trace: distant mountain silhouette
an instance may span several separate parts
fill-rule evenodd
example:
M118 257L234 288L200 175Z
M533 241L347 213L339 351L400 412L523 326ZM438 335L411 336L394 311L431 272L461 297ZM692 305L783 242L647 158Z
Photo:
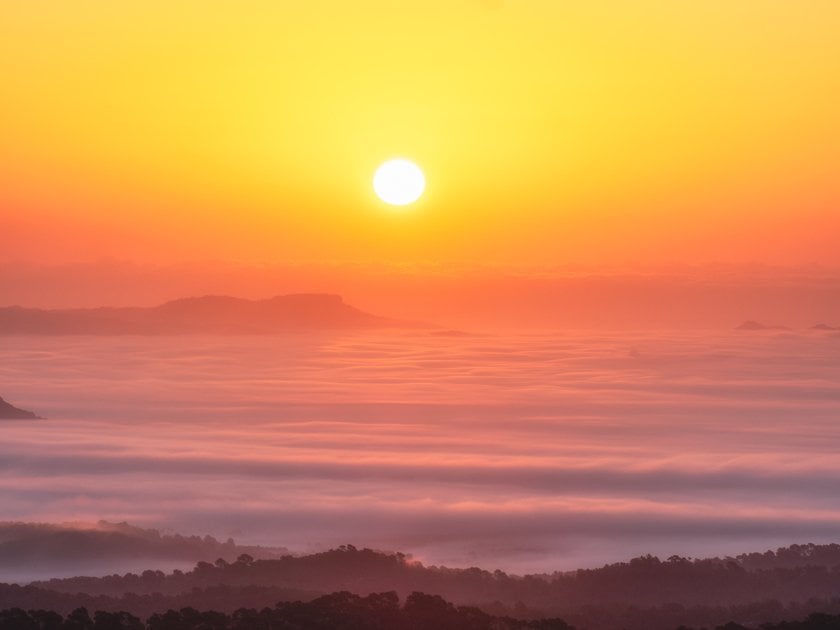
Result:
M141 559L148 562L181 560L189 562L217 558L233 561L243 553L257 559L278 559L290 552L285 548L235 544L234 540L220 541L210 536L166 534L154 529L146 529L127 524L102 521L95 523L67 523L55 524L0 521L0 569L32 567L36 565L58 569L73 567L78 570L87 569L87 563L98 564L126 562L131 559Z
M769 330L789 330L789 328L782 326L772 326L766 325L757 321L751 320L746 320L738 326L737 325L736 330L748 330L752 331Z
M209 296L178 299L155 307L104 307L88 309L61 309L49 310L16 306L0 308L0 334L96 334L100 335L214 333L233 334L269 333L296 330L358 329L375 328L419 328L425 325L377 316L346 305L341 296L326 294L291 294L260 300L250 300L224 296Z
M813 330L834 331L840 330L840 328L836 327L823 323L818 323L812 327Z
M0 419L41 419L35 413L15 407L0 397Z
M432 336L441 337L469 337L473 335L465 331L460 330L456 329L445 329L443 330L435 330L428 333Z

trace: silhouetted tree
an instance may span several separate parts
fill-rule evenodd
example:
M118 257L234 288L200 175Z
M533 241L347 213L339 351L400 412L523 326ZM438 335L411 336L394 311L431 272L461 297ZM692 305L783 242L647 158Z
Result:
M81 607L74 610L66 617L62 626L63 630L94 630L94 623L85 607Z
M138 618L126 612L116 612L96 611L94 615L94 630L144 630L145 626Z
M38 630L38 626L25 610L18 608L12 608L6 610L0 611L0 630Z

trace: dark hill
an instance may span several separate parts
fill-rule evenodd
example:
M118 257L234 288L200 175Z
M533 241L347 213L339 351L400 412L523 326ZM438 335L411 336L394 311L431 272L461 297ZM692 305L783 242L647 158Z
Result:
M155 529L145 529L127 524L102 521L95 523L69 523L55 524L0 521L0 569L8 573L18 570L43 566L61 570L68 566L80 571L86 570L90 563L101 565L107 563L116 567L132 560L143 560L153 567L155 563L180 560L192 563L207 558L220 558L231 561L244 553L258 559L279 558L288 554L288 549L281 548L237 545L232 539L222 542L210 536L163 534Z
M769 599L784 601L805 601L810 597L837 598L840 545L796 545L773 552L728 558L691 560L675 556L664 561L650 555L598 568L546 575L515 576L499 571L426 567L402 554L387 554L348 545L331 551L305 556L258 560L246 557L235 562L199 562L193 571L165 576L162 572L139 581L135 577L74 578L36 583L41 588L68 593L85 592L92 595L118 596L128 592L174 594L195 588L260 586L323 593L345 590L361 594L381 591L386 585L403 596L415 590L438 594L459 603L480 604L496 601L513 606L517 601L543 612L568 614L583 605L623 605L656 606L676 602L687 606L710 605L732 605Z
M0 308L0 334L92 334L107 335L130 334L185 334L189 333L232 334L266 333L307 330L394 328L415 328L423 325L386 318L367 313L345 303L340 296L324 294L291 294L260 300L250 300L224 296L208 296L179 299L154 307L142 307L45 310L16 306Z
M35 413L15 407L0 397L0 419L41 419Z
M192 571L167 573L150 570L134 574L49 580L25 586L0 584L0 608L48 608L66 613L78 606L113 611L126 610L140 616L187 607L231 613L241 607L260 609L280 601L309 600L329 592L346 591L362 596L383 591L383 585L405 598L418 591L442 597L457 604L476 606L491 614L531 618L560 617L582 630L673 630L679 626L714 628L733 620L754 629L764 623L804 617L815 612L840 614L839 545L795 545L769 552L731 557L692 560L675 556L663 561L649 555L598 568L551 574L519 576L476 568L458 569L424 566L402 554L389 554L347 546L314 555L259 560L243 553L233 563L220 558L214 563L200 561Z

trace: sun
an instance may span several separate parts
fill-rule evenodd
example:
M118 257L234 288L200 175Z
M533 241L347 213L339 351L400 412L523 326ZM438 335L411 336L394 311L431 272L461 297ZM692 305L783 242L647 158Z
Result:
M418 200L425 190L425 178L421 169L414 163L406 159L399 158L389 160L383 163L376 171L373 178L373 188L378 197L383 201L391 205L402 206L410 204Z

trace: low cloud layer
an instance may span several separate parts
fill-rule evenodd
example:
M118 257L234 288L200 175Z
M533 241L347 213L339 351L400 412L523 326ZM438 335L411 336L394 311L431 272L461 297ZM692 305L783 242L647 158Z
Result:
M523 572L590 566L639 554L721 555L798 542L836 540L840 532L839 463L840 340L828 333L732 332L713 335L680 333L435 337L420 333L299 337L162 339L9 338L0 356L0 393L50 419L0 423L0 520L55 521L104 519L190 532L198 531L251 544L270 544L305 552L345 543L408 551L429 564L476 565Z
M93 523L70 522L66 523L38 523L0 522L0 581L20 582L39 578L102 572L122 574L134 570L138 572L150 568L190 568L198 561L212 561L221 558L229 562L244 554L257 558L278 558L289 551L285 549L236 545L232 539L221 541L209 536L170 534L120 523L99 522Z

